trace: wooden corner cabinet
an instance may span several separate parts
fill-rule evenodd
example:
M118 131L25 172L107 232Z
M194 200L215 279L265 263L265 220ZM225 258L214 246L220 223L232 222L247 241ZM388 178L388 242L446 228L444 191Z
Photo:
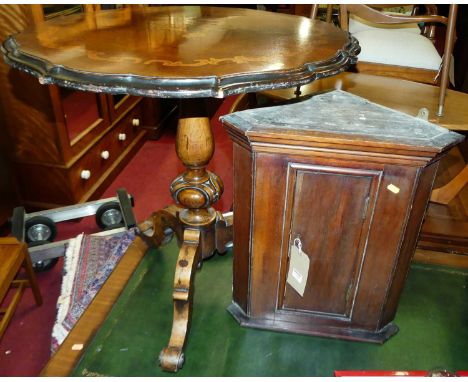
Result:
M429 123L372 103L364 99L342 91L333 91L290 105L242 111L222 118L234 142L234 238L233 303L228 309L243 326L372 342L382 342L398 331L393 321L425 212L440 158L452 146L462 140L462 136ZM305 287L302 296L287 276L295 276ZM299 260L292 260L299 248L309 266L299 267Z
M123 95L111 95L73 90L52 85L41 85L37 79L24 72L14 69L2 62L0 66L0 139L8 142L8 154L17 185L19 203L30 209L45 209L82 202L98 197L143 143L146 135L145 125L156 126L163 111L155 105L159 100ZM9 35L21 30L28 25L57 15L85 11L90 7L71 5L67 6L15 5L0 5L0 36L2 41Z

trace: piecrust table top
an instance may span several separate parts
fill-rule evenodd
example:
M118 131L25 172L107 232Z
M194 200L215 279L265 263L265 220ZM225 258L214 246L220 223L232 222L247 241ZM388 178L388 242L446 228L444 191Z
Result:
M128 8L61 17L47 21L12 36L3 43L2 50L7 63L36 75L44 83L55 83L80 89L152 96L171 96L186 97L209 96L221 97L230 94L304 84L318 78L336 74L355 61L360 49L356 40L331 24L296 16L247 9L199 6L152 7Z

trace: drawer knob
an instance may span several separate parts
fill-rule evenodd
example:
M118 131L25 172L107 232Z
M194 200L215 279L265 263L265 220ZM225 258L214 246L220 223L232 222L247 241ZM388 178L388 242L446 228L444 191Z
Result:
M125 133L121 133L118 135L118 139L121 141L125 141L126 139L126 135Z
M86 180L90 178L91 174L92 173L88 170L82 170L80 175L81 179L82 179Z
M101 158L105 160L108 159L110 154L109 155L109 151L105 150L107 151L102 151L101 154Z
M134 118L132 121L132 125L134 126L138 126L140 125L140 121L139 118Z

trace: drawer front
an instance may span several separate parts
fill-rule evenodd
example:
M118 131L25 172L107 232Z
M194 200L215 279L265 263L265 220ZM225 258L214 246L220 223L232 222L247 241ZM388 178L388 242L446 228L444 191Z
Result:
M96 183L111 166L113 162L122 155L124 151L133 141L141 131L136 120L141 121L142 115L141 105L138 105L133 109L122 119L116 123L110 131L106 133L101 140L91 147L85 155L81 158L71 167L69 175L76 199L78 200Z

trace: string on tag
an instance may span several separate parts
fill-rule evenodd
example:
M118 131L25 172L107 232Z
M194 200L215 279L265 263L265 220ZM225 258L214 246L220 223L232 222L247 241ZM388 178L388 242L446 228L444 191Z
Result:
M294 244L298 249L301 254L302 252L302 243L299 237L296 237L294 240Z

